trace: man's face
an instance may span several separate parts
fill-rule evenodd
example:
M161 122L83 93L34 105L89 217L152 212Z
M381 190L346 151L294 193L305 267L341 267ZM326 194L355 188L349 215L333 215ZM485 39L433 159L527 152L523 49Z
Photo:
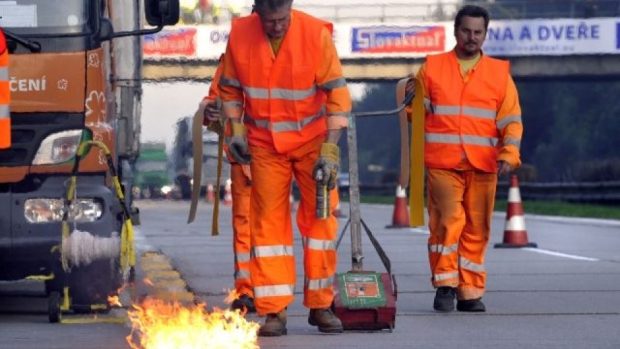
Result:
M282 38L286 33L290 25L291 13L291 2L276 9L271 9L266 6L257 11L261 20L262 26L264 31L269 38Z
M480 50L486 36L486 31L483 17L474 17L464 16L461 21L459 27L455 29L456 48L459 53L467 57L475 56Z

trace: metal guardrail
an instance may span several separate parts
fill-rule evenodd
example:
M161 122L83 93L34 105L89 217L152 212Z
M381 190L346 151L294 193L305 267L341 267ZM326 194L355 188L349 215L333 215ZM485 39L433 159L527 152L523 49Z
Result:
M519 187L522 200L541 201L559 201L577 203L604 204L608 205L615 204L620 204L620 181L608 181L606 182L555 183L544 183L524 182L520 183ZM360 190L362 197L366 195L381 196L393 196L396 187L396 183L392 184L386 184L360 185ZM509 182L502 181L498 183L496 197L499 200L506 200L509 189ZM348 191L348 187L339 187L341 195L345 198Z

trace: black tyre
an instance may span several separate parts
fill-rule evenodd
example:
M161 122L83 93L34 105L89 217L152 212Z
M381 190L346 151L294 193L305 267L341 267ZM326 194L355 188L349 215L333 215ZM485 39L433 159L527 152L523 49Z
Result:
M56 291L51 291L48 297L48 318L50 323L56 323L60 322L61 318L61 293Z

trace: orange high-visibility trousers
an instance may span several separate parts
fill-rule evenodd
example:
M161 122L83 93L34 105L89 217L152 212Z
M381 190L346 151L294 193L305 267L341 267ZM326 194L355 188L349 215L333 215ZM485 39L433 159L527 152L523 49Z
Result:
M249 219L250 211L251 183L250 179L244 174L241 164L235 163L231 163L231 177L232 211L233 237L234 267L235 273L234 277L235 283L235 289L237 293L247 295L253 298L253 292L251 284L249 263L250 259L250 223Z
M312 170L318 158L321 144L325 137L319 137L292 151L282 154L270 149L254 146L249 147L252 157L251 165L252 185L250 221L252 246L250 265L252 284L254 288L255 304L259 315L279 312L289 305L293 300L296 278L290 203L291 182L294 176L300 191L300 203L296 214L297 224L302 236L304 259L304 305L309 308L326 308L331 305L333 298L333 279L336 269L337 256L335 245L337 230L337 219L332 215L322 220L316 218L316 183L312 176ZM337 194L333 189L330 194L330 213L337 206Z
M428 168L427 175L429 224L430 236L428 240L429 260L433 287L449 286L458 288L458 298L462 300L475 299L483 296L485 290L486 276L484 265L484 258L489 238L491 217L493 210L497 179L496 174L471 170L459 171Z

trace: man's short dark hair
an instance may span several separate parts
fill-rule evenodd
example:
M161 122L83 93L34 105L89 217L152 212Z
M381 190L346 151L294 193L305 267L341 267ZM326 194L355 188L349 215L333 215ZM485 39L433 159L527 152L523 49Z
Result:
M473 5L466 5L461 8L456 15L454 25L454 29L457 30L461 23L464 16L482 18L484 19L485 26L485 30L488 29L489 19L489 15L488 11L484 8L479 6Z
M265 9L275 10L278 9L283 6L287 5L292 4L293 0L254 0L254 8L258 11Z

